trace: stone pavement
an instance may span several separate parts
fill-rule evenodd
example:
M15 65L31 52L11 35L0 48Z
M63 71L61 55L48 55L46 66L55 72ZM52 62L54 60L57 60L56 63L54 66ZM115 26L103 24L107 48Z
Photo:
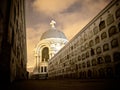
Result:
M8 90L120 90L120 81L118 80L28 80L24 81L19 81L12 84L11 85ZM5 90L4 88L3 90Z

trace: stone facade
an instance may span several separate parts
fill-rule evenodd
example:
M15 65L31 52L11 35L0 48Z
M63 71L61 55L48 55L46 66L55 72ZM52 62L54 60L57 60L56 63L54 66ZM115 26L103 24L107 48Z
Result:
M50 59L64 46L68 41L65 36L64 33L63 33L55 28L56 27L52 26L51 29L44 33L43 34L41 37L41 38L34 51L34 53L36 64L34 69L33 72L32 78L37 78L41 79L43 78L47 78L48 74L48 63L49 59Z
M26 46L26 35L25 18L25 1L23 0L2 0L0 4L0 71L1 75L0 80L3 84L3 82L8 83L12 82L16 80L22 79L26 79L27 77L28 72L26 70L27 57Z
M49 60L48 69L49 67L48 73L48 77L51 78L82 78L80 79L89 78L103 78L120 78L120 0L113 0L110 4L105 7L102 11L81 30L80 31L77 35L66 44L54 57Z

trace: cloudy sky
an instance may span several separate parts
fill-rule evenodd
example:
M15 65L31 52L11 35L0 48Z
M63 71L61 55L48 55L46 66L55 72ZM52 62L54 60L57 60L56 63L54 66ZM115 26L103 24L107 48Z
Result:
M34 54L33 51L35 47L39 41L42 34L50 28L50 24L51 20L55 20L56 22L56 28L57 28L63 32L66 36L69 41L74 35L75 35L92 19L111 1L112 0L26 0L26 21L27 39L27 57L28 61L27 65L28 69L29 67L33 67L35 64Z

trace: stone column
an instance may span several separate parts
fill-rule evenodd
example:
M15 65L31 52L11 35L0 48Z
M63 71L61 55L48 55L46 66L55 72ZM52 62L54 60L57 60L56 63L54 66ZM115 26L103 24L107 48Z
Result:
M52 55L51 50L49 50L49 59L51 59Z
M40 71L40 57L41 56L37 55L37 68L38 74Z
M36 70L37 68L37 56L35 56L36 64Z

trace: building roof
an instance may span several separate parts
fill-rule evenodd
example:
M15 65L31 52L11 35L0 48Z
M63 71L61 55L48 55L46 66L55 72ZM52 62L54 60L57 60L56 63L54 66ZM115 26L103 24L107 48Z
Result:
M56 28L51 28L51 29L47 31L44 33L43 34L41 37L41 41L42 39L53 38L61 38L66 39L66 38L65 34L61 31L60 30L56 30Z

